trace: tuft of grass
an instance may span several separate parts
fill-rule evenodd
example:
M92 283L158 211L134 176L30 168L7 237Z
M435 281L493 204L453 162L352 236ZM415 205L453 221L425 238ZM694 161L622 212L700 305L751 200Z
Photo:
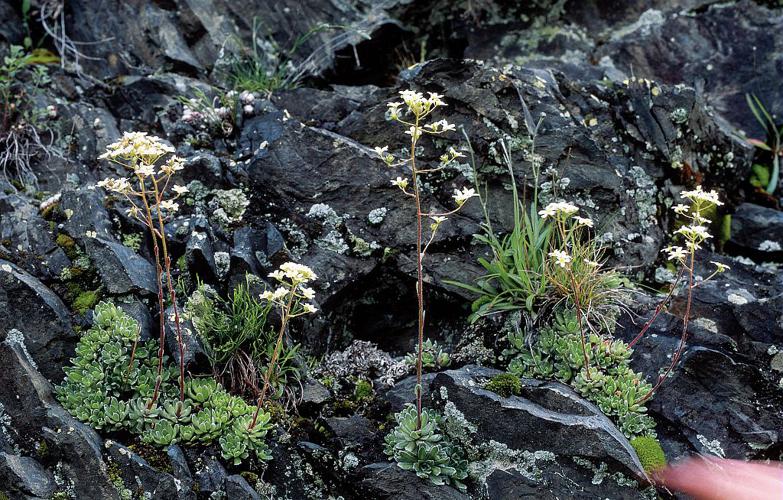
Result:
M752 113L765 132L764 140L741 137L748 143L766 152L771 156L769 168L765 171L764 167L760 165L754 165L750 180L752 184L762 187L767 194L772 195L778 188L780 172L780 157L783 152L783 126L779 125L767 110L763 103L756 95L746 94L746 101Z
M302 76L302 72L297 70L292 60L294 56L308 39L319 32L334 28L326 24L319 24L295 39L291 47L287 49L280 47L271 36L262 35L260 18L254 17L251 38L251 47L243 49L242 54L230 57L225 73L225 77L229 85L236 90L269 94L277 90L295 88Z
M32 167L32 162L38 157L62 156L52 146L55 136L53 131L45 122L55 110L36 104L43 97L44 91L51 81L45 65L59 62L59 58L45 49L36 49L28 51L24 47L11 45L7 54L0 61L0 176L15 190L31 189L38 190L37 177Z
M260 369L270 363L276 343L276 333L268 317L273 307L272 302L259 300L251 291L253 276L247 275L246 282L236 286L229 297L224 299L202 283L198 284L197 288L187 302L186 310L203 342L216 376L231 392L254 396L262 376ZM279 392L288 386L287 381L300 379L300 371L294 362L300 346L283 344L277 361L278 367L271 382L273 390Z

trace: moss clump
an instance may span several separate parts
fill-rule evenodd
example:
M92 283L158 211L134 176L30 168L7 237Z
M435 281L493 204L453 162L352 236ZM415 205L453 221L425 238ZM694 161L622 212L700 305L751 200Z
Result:
M241 471L240 476L244 478L248 483L249 484L254 487L259 481L260 479L259 475L253 472L249 471Z
M75 240L66 234L61 233L56 236L56 244L63 249L63 250L68 257L73 260L79 257L79 249L76 244Z
M98 301L99 295L97 289L92 291L83 291L77 295L73 302L72 307L78 314L82 315L93 308Z
M522 383L519 377L510 373L504 373L495 376L486 383L485 387L486 389L495 393L503 397L509 397L512 395L517 395L521 394Z
M367 401L372 399L374 395L374 391L371 382L363 379L359 379L356 383L354 390L354 400L358 402L359 401Z
M666 466L667 462L664 452L658 440L652 437L646 436L640 436L631 440L630 443L633 447L645 471L651 473L656 471Z

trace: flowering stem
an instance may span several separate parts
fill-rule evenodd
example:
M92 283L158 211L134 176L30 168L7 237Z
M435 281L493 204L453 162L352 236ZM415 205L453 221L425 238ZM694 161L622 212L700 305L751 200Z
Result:
M130 374L135 357L138 343L140 337L141 329L140 324L137 329L137 333L132 347L130 358L125 378L127 378Z
M176 337L179 353L179 373L180 405L177 411L178 416L184 402L184 348L181 329L175 290L174 290L171 273L170 257L168 253L165 232L165 226L160 208L161 194L158 190L157 180L152 175L152 179L157 209L157 216L163 253L167 286L174 312Z
M264 383L257 401L257 406L250 424L247 430L251 430L255 427L259 413L263 405L265 397L270 385L271 376L282 346L284 335L294 302L296 295L297 284L294 284L290 292L289 300L282 312L281 324L276 344L264 377Z
M584 364L586 372L586 376L587 380L591 380L590 369L590 362L587 347L586 337L583 325L582 313L580 295L577 284L572 271L569 268L567 271L571 281L573 290L573 296L578 324L580 331L581 342L584 359Z
M680 359L686 343L687 337L687 331L692 303L693 290L694 286L693 272L695 260L695 245L690 245L690 264L688 268L688 290L685 314L684 313L682 333L678 347L674 354L672 361L663 374L659 376L658 380L654 387L644 396L637 401L637 403L643 403L652 397L659 387L660 387L677 364Z
M410 149L412 177L417 218L417 238L416 242L417 262L417 294L418 316L417 322L418 332L418 341L416 370L417 382L416 388L417 426L417 430L421 428L422 404L422 375L423 353L424 317L423 274L422 235L423 234L422 225L423 214L421 208L421 196L416 167L415 154L415 149L417 138L414 132L412 136ZM418 131L419 125L419 117L416 115L415 130Z
M155 404L159 397L162 378L162 370L164 350L165 334L165 310L163 296L162 269L160 262L158 236L155 230L150 206L147 197L147 192L143 178L139 178L140 194L145 210L145 220L152 236L156 268L156 281L158 288L159 322L159 327L160 331L159 336L158 362L156 382L152 398L147 406L148 411Z
M671 298L676 290L676 288L683 275L684 269L681 268L675 280L675 281L666 297L658 304L652 316L644 325L637 336L627 345L630 350L643 336L653 323L657 317Z

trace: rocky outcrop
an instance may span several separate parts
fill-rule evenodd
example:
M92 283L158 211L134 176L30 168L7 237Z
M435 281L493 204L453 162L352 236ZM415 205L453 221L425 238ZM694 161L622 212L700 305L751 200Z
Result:
M72 355L77 339L72 329L69 311L61 299L36 278L10 262L0 259L0 336L8 343L12 343L28 351L32 363L37 366L44 375L52 380L60 380L62 376L62 366Z
M430 483L388 462L383 450L390 416L411 401L416 381L399 358L416 345L414 211L390 180L405 172L384 167L373 148L383 145L399 157L409 141L402 128L386 119L387 104L406 88L442 94L448 105L437 112L459 131L419 145L419 162L434 162L449 145L473 157L435 176L425 185L424 208L449 210L454 189L479 181L496 233L512 228L511 175L528 201L537 189L540 205L561 198L574 202L595 221L610 263L640 278L666 280L670 270L654 268L676 222L670 209L681 190L699 184L719 190L724 201L718 246L725 254L701 253L698 262L721 261L733 269L695 290L686 349L678 366L648 405L669 460L697 453L745 459L778 460L783 452L783 286L778 270L783 254L783 222L777 197L753 193L746 180L756 152L738 137L742 129L757 137L760 132L744 101L746 92L758 94L773 113L781 113L779 43L783 12L760 1L669 0L492 2L398 1L371 2L179 0L148 2L33 1L28 16L17 3L0 0L0 57L9 45L52 30L41 46L59 51L63 68L49 67L53 80L39 104L49 106L56 154L32 157L38 183L28 191L0 176L0 497L47 498L66 492L78 498L117 498L145 494L164 499L229 498L638 498L646 478L629 442L596 407L562 384L523 379L521 395L505 398L482 388L485 380L498 372L469 363L493 363L501 348L497 318L467 329L471 293L444 284L445 279L470 282L481 270L476 261L488 252L472 238L486 221L480 204L472 202L442 226L425 259L427 335L448 348L477 340L485 356L453 355L451 371L424 374L426 403L460 412L486 457L473 462L467 492ZM127 214L125 202L94 186L99 179L127 174L121 166L96 159L110 143L131 129L162 135L186 161L175 182L191 187L165 229L178 285L189 290L201 279L224 297L250 273L263 279L283 261L300 261L316 270L318 318L293 322L292 336L319 365L303 378L299 414L269 434L273 457L269 463L226 464L215 447L175 446L153 453L122 431L102 437L61 409L52 393L82 331L90 327L90 308L74 308L78 299L110 298L141 323L140 339L158 337L155 260L146 228ZM256 47L274 65L289 57L283 88L254 94L253 103L233 110L221 131L183 119L183 99L204 94L206 105L216 104L231 85L226 70L232 55ZM679 343L685 303L681 292L635 348L633 367L653 382ZM191 322L183 324L186 362L190 373L208 375L212 368ZM617 335L630 340L656 305L646 294L634 293L631 306L640 317L621 315ZM168 359L180 357L169 302L164 317ZM375 396L361 401L353 391L361 379ZM698 264L697 282L714 268ZM221 202L241 206L230 218Z
M472 366L467 366L459 370L452 370L440 373L434 378L430 388L433 394L439 394L455 404L469 422L476 427L476 437L482 441L493 441L506 444L511 449L543 450L567 456L587 458L599 462L603 461L631 476L645 476L634 450L623 435L599 409L579 396L569 387L559 383L523 379L522 395L505 398L483 388L481 384L493 376L503 372Z
M731 270L695 290L687 344L681 362L648 405L652 413L660 422L658 431L667 452L674 457L684 456L693 451L732 458L757 459L775 456L783 445L783 410L783 375L777 356L783 337L783 313L781 307L781 292L783 285L779 275L735 261ZM681 295L670 308L671 314L662 314L635 348L631 366L645 373L649 380L655 380L661 368L668 365L681 337L684 299ZM645 314L633 326L627 317L625 327L617 332L627 339L633 338L654 305L650 304ZM707 265L699 268L698 274L705 276L712 270ZM700 260L705 263L714 256L705 253Z

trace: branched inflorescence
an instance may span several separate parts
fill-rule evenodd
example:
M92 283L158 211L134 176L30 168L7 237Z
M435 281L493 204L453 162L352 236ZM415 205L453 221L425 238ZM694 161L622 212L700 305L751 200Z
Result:
M281 265L279 269L268 275L278 283L276 290L267 290L261 294L261 299L271 302L280 311L281 323L276 342L268 367L264 376L263 385L258 396L256 412L249 426L250 430L256 425L256 418L261 410L274 372L277 367L278 358L283 345L284 335L288 324L291 319L318 311L313 304L308 302L315 297L315 290L305 285L317 279L317 275L307 266L291 262L287 262Z
M686 305L679 344L673 355L670 363L664 370L653 387L644 395L640 399L640 403L648 400L662 384L676 366L681 357L687 341L689 320L691 312L693 290L717 275L729 269L728 265L718 262L710 262L715 266L715 270L699 283L695 283L694 272L697 250L701 249L703 243L712 237L709 228L711 221L706 215L710 210L717 206L723 205L715 191L705 191L698 185L694 190L681 192L681 197L691 204L676 204L672 210L686 222L675 231L675 235L680 237L683 241L683 245L669 246L663 250L667 255L668 260L675 263L680 267L671 293L666 296L637 336L629 343L629 347L633 347L642 337L668 301L673 295L679 282L683 275L687 275L687 286Z
M457 128L443 119L424 123L436 109L446 105L441 95L430 92L426 98L422 93L411 90L400 91L402 102L392 102L388 104L388 115L390 119L407 127L406 133L410 138L410 146L407 158L398 159L388 151L388 146L375 148L379 156L389 167L403 168L406 172L405 176L398 176L390 182L413 200L416 209L417 235L416 245L418 317L418 346L416 367L417 381L416 391L417 407L417 423L421 424L422 401L421 390L422 362L424 346L424 323L425 319L423 289L423 260L439 229L449 216L458 212L469 199L477 195L474 189L470 188L455 189L453 196L456 206L453 210L442 212L423 211L422 206L422 178L426 175L442 171L463 154L451 148L441 156L439 165L431 167L421 167L417 165L416 146L423 135L441 135ZM424 221L427 217L432 220L429 229L429 236L425 241L424 228Z
M180 402L184 402L184 350L178 306L171 271L171 259L167 245L165 229L165 218L169 215L176 213L179 207L175 200L187 192L187 188L180 185L173 185L169 193L172 176L178 171L184 168L182 159L174 155L163 164L157 167L158 162L165 156L174 152L174 148L164 143L158 138L142 132L131 132L124 134L120 140L108 146L107 151L100 158L110 160L132 171L130 178L108 178L99 182L98 186L124 196L129 203L128 214L135 218L148 228L152 237L154 253L156 260L156 277L158 293L160 340L158 358L158 376L153 396L149 403L150 407L157 401L160 393L161 376L165 336L164 278L169 297L173 307L177 344L179 352L179 368Z

